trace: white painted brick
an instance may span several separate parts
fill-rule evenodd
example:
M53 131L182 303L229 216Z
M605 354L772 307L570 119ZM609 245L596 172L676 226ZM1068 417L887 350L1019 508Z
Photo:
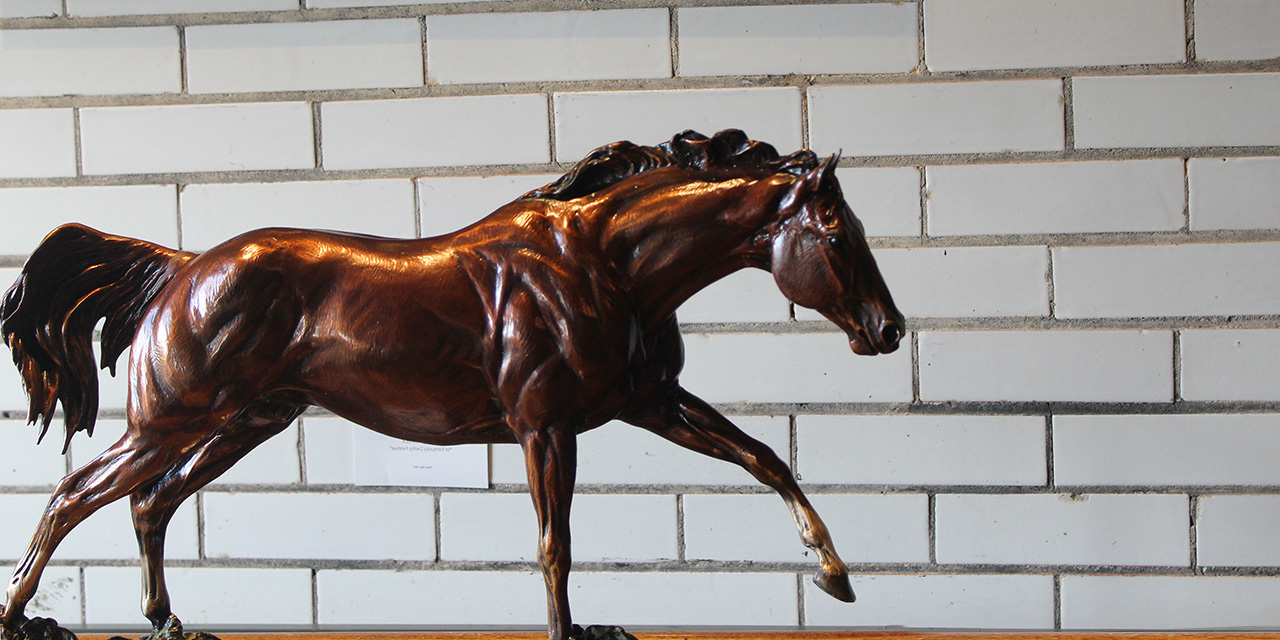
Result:
M1180 159L935 166L927 168L927 227L930 235L956 235L1176 231L1183 227L1184 166Z
M46 568L41 578L38 592L26 607L25 614L29 617L51 617L63 626L81 625L83 621L80 572L78 567L55 566Z
M1280 495L1250 495L1228 496L1203 496L1198 503L1197 524L1197 558L1200 566L1280 566L1280 542L1274 534L1280 524Z
M298 447L298 427L296 423L257 447L211 484L213 485L242 484L272 484L291 485L301 483L301 474Z
M394 625L517 625L535 627L546 624L546 597L541 574L532 572L488 571L419 571L321 570L316 573L318 622L322 625L356 625L365 624ZM574 612L580 616L578 601L574 599Z
M771 273L756 269L748 268L734 273L700 291L679 307L677 314L679 321L686 323L731 322L787 322L791 314L789 302L779 290Z
M410 238L416 236L413 185L410 180L353 180L331 181L234 184L200 184L187 186L181 193L183 244L185 249L195 251L205 250L245 231L272 226L324 229L391 237Z
M29 403L21 377L17 369L6 362L0 362L0 408L14 412L14 416L25 416ZM7 279L3 286L6 292L13 281Z
M149 27L145 28L112 28L9 30L0 35L0 96L55 96L75 94L176 93L181 91L178 30L173 27Z
M760 483L739 466L690 451L641 429L616 421L579 436L577 478L578 484L661 485L739 485L756 486ZM789 422L786 417L756 416L734 416L729 419L747 434L763 443L786 460L789 449ZM493 445L493 483L527 484L523 455L518 445Z
M1190 230L1280 228L1280 158L1196 158L1188 160Z
M841 148L849 156L947 153L1061 150L1064 144L1062 85L1060 80L1019 80L1015 81L996 81L814 87L809 92L811 144L816 148Z
M62 0L0 0L0 18L45 17L59 17L62 12Z
M323 163L327 169L540 163L549 161L549 142L547 136L547 101L545 96L536 94L474 96L367 101L331 102L321 104Z
M428 237L454 232L479 220L530 191L556 181L560 175L538 174L519 175L440 177L419 178L417 182L422 237Z
M413 4L431 4L452 3L456 0L427 0L423 2L416 0L306 0L306 7L311 8L365 7L402 5ZM460 3L481 1L479 0L461 0Z
M627 139L637 144L654 145L668 140L688 128L709 136L723 129L735 128L743 130L752 139L772 144L783 155L802 148L800 94L794 88L752 88L748 89L721 89L560 93L554 95L556 159L562 162L576 162L596 147Z
M211 484L217 485L234 484L297 484L300 479L300 464L298 460L298 427L294 425L261 444ZM127 427L124 420L100 420L93 427L92 439L78 434L72 441L72 466L81 466L119 440ZM60 429L60 421L54 427Z
M836 173L846 201L864 226L868 237L920 236L921 230L920 171L913 167L890 167L886 168L838 168Z
M197 94L204 93L397 87L422 86L423 66L420 25L416 19L392 19L388 20L349 20L197 26L186 27L187 74L189 91Z
M116 375L112 375L109 369L98 369L99 389L99 409L123 409L127 407L128 387L127 364L131 355L131 347L122 353L116 363ZM101 342L95 340L92 344L96 361L100 366L103 361L101 351Z
M688 8L678 9L680 76L703 76L789 74L899 73L914 70L918 63L917 14L915 3L885 4Z
M1280 400L1280 330L1195 330L1181 332L1182 397L1187 400Z
M570 594L575 619L627 626L646 625L681 626L794 626L799 623L795 575L791 573L736 573L576 572L570 575Z
M686 559L767 562L816 562L817 554L803 546L789 510L778 495L693 495L683 496ZM910 562L925 563L929 561L928 520L928 498L922 494L823 495L811 495L811 501L832 534L834 545L846 562Z
M129 501L124 498L103 507L73 529L58 547L53 556L55 560L129 560L138 558L138 546L130 514ZM9 525L2 532L3 553L5 558L12 560L25 549L49 501L49 494L0 494L0 501L10 516ZM196 514L194 499L183 504L174 515L168 530L166 549L166 557L174 559L193 559L198 557Z
M995 246L981 247L886 249L873 251L877 264L900 310L909 318L1019 316L1045 316L1049 315L1048 272L1048 249L1042 246Z
M1054 418L1053 445L1055 483L1063 485L1280 485L1280 469L1276 468L1273 452L1280 450L1280 416L1271 414L1221 415L1191 415L1058 416Z
M71 465L73 469L84 465L115 443L124 435L127 428L127 422L123 419L105 419L99 418L95 424L93 434L84 433L73 438L71 444L69 452ZM61 431L61 421L56 421L51 428L51 435L46 437L54 437L54 430Z
M413 494L327 494L293 493L272 494L207 492L204 498L205 553L208 557L245 558L400 560L435 560L433 496ZM369 527L370 522L383 522L390 526Z
M443 84L595 80L602 79L666 78L672 74L669 32L669 12L665 9L618 10L430 15L426 17L428 81Z
M0 178L59 177L76 175L76 169L73 114L71 109L0 109L0 147L6 150L0 154Z
M1053 578L1047 575L857 575L850 577L858 600L853 605L840 602L822 592L808 580L804 580L805 624L809 627L891 627L959 629L1052 629L1054 625Z
M993 495L937 495L935 509L938 563L986 564L1151 565L1188 566L1190 561L1188 496L1183 495L1069 494Z
M1280 598L1280 577L1132 576L1063 576L1062 581L1062 629L1148 630L1239 629L1274 628L1280 624L1280 611L1274 605Z
M297 628L312 625L311 569L228 568L202 568L168 567L165 573L175 612L190 629L211 625L262 625ZM139 570L134 567L87 567L85 571L86 623L92 626L149 625L138 610L139 591Z
M676 501L674 495L591 495L575 495L572 505L573 559L580 562L674 560L677 556L676 531ZM441 496L440 516L441 560L484 561L537 561L538 526L531 498L527 493L508 494L446 493Z
M1044 418L1034 416L817 416L797 415L797 471L805 483L817 484L908 485L1043 485L1046 479Z
M56 227L64 223L78 222L108 233L147 240L172 248L178 246L178 221L176 188L171 185L136 185L131 186L15 188L0 190L0 215L4 215L6 231L0 242L0 254L25 255L33 251L42 239Z
M253 170L258 169L303 169L314 167L311 109L305 102L189 105L87 108L80 110L83 161L85 174L116 174L160 172Z
M1202 316L1280 313L1280 290L1275 287L1273 274L1280 273L1280 242L1111 247L1065 247L1053 249L1056 316L1067 318L1114 317Z
M354 484L354 461L352 453L352 433L354 428L361 428L342 418L332 417L303 417L300 422L303 430L305 469L305 476L307 484Z
M1185 58L1183 4L1182 0L1072 0L1028 3L1015 0L925 0L925 54L927 66L934 71L1132 64L1182 62Z
M0 451L8 452L0 461L0 486L50 486L56 483L67 473L66 460L57 444L61 439L55 430L59 425L51 426L46 445L37 447L36 443L39 427L35 425L27 425L25 420L13 419L0 420Z
M293 0L66 0L69 15L79 17L118 15L202 13L236 12L243 11L288 11L297 9L297 2Z
M1244 146L1280 144L1280 120L1268 116L1271 106L1280 100L1280 74L1276 73L1210 75L1076 78L1073 82L1073 98L1076 147L1082 148L1167 147L1190 146Z
M900 349L892 354L869 357L856 356L849 348L844 334L752 334L724 333L720 334L690 334L685 336L686 364L682 377L683 385L695 394L710 402L909 402L911 398L911 356L908 349Z
M1159 331L1011 331L948 332L937 331L919 333L920 396L925 401L952 400L1166 402L1172 400L1172 333Z
M1196 0L1194 5L1196 58L1200 60L1256 60L1280 57L1280 10L1280 6L1270 0Z

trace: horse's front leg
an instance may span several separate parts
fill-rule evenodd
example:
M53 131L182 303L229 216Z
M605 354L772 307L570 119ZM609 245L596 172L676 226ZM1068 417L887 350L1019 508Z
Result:
M742 431L707 403L679 387L665 401L636 414L625 416L627 422L646 429L688 449L742 466L759 481L777 491L785 501L795 520L803 544L817 552L822 567L814 577L815 584L834 597L844 602L853 602L855 597L849 580L847 567L837 554L827 528L802 491L788 466L767 446Z
M529 486L539 524L538 559L546 585L548 600L548 635L550 640L565 640L570 637L572 626L568 596L568 578L571 566L570 539L570 509L576 474L576 435L571 429L545 428L541 430L529 430L520 434L520 442L524 452Z

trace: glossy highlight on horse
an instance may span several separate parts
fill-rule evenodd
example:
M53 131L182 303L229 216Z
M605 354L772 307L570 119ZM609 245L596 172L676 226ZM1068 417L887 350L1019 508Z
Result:
M463 230L432 238L401 240L297 229L263 229L241 235L198 255L70 224L57 228L34 251L0 307L1 328L30 398L29 419L46 433L61 403L68 445L76 431L92 431L99 403L92 337L100 318L103 367L110 367L129 346L127 432L117 443L60 482L10 582L1 618L7 638L23 636L26 607L56 546L83 518L114 500L129 497L141 552L144 612L160 638L178 627L164 582L163 553L166 526L181 503L314 405L388 436L432 444L519 443L539 526L538 561L547 586L550 640L561 640L573 634L567 587L570 568L569 516L575 478L576 435L617 418L700 453L739 464L782 496L794 516L802 542L819 554L815 583L837 599L853 601L848 574L823 523L780 458L678 383L684 355L675 312L683 301L716 280L747 266L768 270L790 301L819 311L845 332L853 352L869 355L894 351L905 327L835 177L836 156L821 162L808 150L781 157L772 147L729 129L710 138L688 131L654 148L621 142L597 149L556 182L530 192Z

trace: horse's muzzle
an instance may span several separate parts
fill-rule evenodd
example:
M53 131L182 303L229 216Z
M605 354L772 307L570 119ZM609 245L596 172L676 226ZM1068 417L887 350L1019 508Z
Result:
M892 353L896 350L905 334L902 320L893 318L883 318L873 330L865 326L859 326L849 334L850 347L857 355L874 355Z

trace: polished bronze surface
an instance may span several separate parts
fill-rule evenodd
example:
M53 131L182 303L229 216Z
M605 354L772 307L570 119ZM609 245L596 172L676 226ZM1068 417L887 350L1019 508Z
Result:
M655 148L617 142L592 153L565 176L458 232L433 238L402 240L294 229L265 229L247 233L197 255L71 225L57 228L35 249L0 309L3 334L30 394L30 419L48 429L57 402L63 407L67 439L94 426L98 389L90 338L101 317L104 367L131 345L127 432L117 443L60 482L8 587L2 618L7 635L14 635L54 548L82 519L109 502L129 496L142 556L145 613L161 636L172 615L163 572L164 530L179 504L314 405L389 436L432 444L517 442L522 446L539 527L538 558L546 582L551 640L569 637L569 513L575 478L577 434L618 418L709 456L737 463L780 494L793 513L802 541L818 553L817 584L839 600L854 600L847 574L825 527L783 461L677 382L684 358L675 312L695 292L738 269L768 269L788 299L821 312L845 332L854 353L893 352L904 334L903 322L873 261L862 227L847 206L834 175L837 158L820 163L808 150L781 157L769 146L728 130L709 139L689 131Z

